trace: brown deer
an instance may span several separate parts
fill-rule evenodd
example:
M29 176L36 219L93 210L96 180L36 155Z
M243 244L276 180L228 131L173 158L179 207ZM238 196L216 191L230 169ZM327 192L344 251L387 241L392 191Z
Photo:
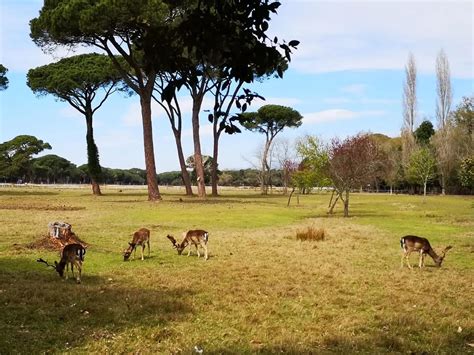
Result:
M128 261L133 251L134 253L134 259L136 252L136 248L139 244L142 246L141 251L141 260L144 260L145 243L148 247L148 258L150 255L150 230L145 228L141 228L133 234L132 242L129 242L129 246L124 252L123 257L124 255L124 261Z
M400 244L403 251L403 255L401 261L401 267L405 266L404 265L404 259L411 270L412 267L409 262L409 255L414 251L420 253L419 268L422 268L424 265L424 258L427 253L434 261L436 266L440 267L443 261L447 251L451 249L453 246L448 246L442 251L440 256L435 253L429 242L426 238L411 235L407 235L400 239Z
M168 234L167 237L172 243L174 248L178 250L178 255L181 255L184 249L189 245L193 244L195 246L197 253L199 259L200 255L198 246L203 247L205 260L208 260L208 250L207 245L209 237L209 232L202 230L190 230L187 232L183 233L183 239L181 243L178 243L174 237ZM191 245L188 252L189 257L191 253Z
M75 243L73 244L69 244L64 247L61 253L61 258L59 263L55 261L53 266L46 261L41 258L37 259L37 262L41 262L46 264L46 265L55 269L58 273L60 277L66 276L65 277L66 280L68 277L68 265L71 264L71 270L74 278L74 264L77 268L79 273L76 279L77 283L81 283L82 264L84 260L84 256L87 250L80 244ZM64 270L66 267L66 275L64 275Z

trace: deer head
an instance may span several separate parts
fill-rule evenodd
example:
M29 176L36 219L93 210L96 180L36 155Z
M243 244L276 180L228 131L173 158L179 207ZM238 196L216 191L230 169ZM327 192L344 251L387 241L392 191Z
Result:
M124 261L128 261L136 245L136 244L129 242L129 247L125 250L123 254L124 258Z
M435 262L436 266L439 267L440 267L444 259L447 252L448 251L453 248L451 247L453 246L448 246L442 250L440 254L441 254L437 259Z
M188 243L186 240L181 243L181 244L177 242L175 238L172 236L171 235L167 235L167 237L172 243L174 248L178 251L178 255L181 255L183 250L185 249L188 244Z

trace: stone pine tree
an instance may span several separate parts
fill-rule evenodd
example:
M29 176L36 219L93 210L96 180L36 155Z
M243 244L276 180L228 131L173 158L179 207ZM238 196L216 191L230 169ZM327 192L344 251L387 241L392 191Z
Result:
M30 21L30 36L36 44L46 51L51 51L60 46L74 48L80 45L87 45L101 49L109 56L129 88L135 92L140 98L146 171L147 171L148 199L154 201L161 199L156 177L156 170L153 141L151 101L157 72L151 62L157 58L145 55L142 48L144 44L149 44L162 54L172 55L168 49L168 36L164 33L163 28L173 21L174 15L180 12L169 8L169 4L159 0L118 1L102 0L56 0L54 1L45 1L38 17ZM125 60L119 61L117 55Z
M300 126L303 118L299 112L291 108L278 105L265 105L256 112L250 112L242 114L241 116L244 121L242 121L245 128L251 131L261 133L265 135L265 142L261 159L261 173L262 177L261 182L261 188L262 194L268 194L269 165L268 157L271 146L276 136L286 128L295 128Z
M162 98L167 101L172 100L173 94L183 86L188 90L193 102L191 119L193 128L194 158L198 182L198 195L202 197L206 196L203 162L201 151L200 131L200 114L204 97L212 91L214 106L208 118L213 125L214 152L213 183L213 194L217 194L216 181L218 140L222 131L236 133L235 127L230 120L228 108L236 103L235 88L240 89L244 83L252 83L257 78L276 71L278 77L282 77L285 68L290 60L290 54L299 42L294 40L287 43L275 37L270 38L267 32L271 15L276 13L280 3L276 1L262 0L235 1L230 0L188 1L186 8L177 15L175 30L169 33L168 40L175 45L173 52L179 54L175 60L177 76L164 91ZM236 108L241 112L248 105L247 101L255 97L244 92L241 101L246 101ZM160 57L159 46L145 46L145 53L155 53L156 58ZM155 60L156 65L160 66L160 60Z
M100 195L101 170L98 149L94 139L93 128L93 116L113 92L117 90L121 82L121 76L108 56L97 54L85 54L63 59L57 62L29 70L27 85L38 95L45 95L50 94L68 103L85 117L87 131L86 135L88 170L94 195Z
M41 152L46 149L51 149L51 145L33 136L27 135L19 135L12 139L12 140L0 143L0 179L13 182L19 179L26 181L31 177L32 160L32 156Z

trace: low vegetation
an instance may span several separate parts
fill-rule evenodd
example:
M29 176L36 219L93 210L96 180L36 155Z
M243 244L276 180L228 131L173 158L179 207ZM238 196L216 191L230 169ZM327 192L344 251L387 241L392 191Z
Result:
M326 215L329 193L302 195L299 204L286 207L287 197L275 194L263 197L256 191L224 190L222 196L204 200L184 196L179 189L163 189L163 202L148 203L147 189L115 189L104 186L101 198L91 195L87 186L81 189L0 188L0 302L2 309L0 328L0 353L90 353L192 353L195 346L207 353L419 353L466 353L473 350L474 332L472 281L474 266L474 201L472 197L428 196L424 204L420 196L365 194L352 194L352 218L342 218L342 206L336 206L334 217ZM57 251L27 247L47 234L47 224L56 220L70 222L77 236L88 243L80 284L61 280L53 269L35 261L40 257L50 262L60 259ZM441 268L435 268L432 260L427 257L425 269L400 268L401 253L399 240L405 233L427 237L436 250L453 245ZM190 257L177 255L166 235L179 235L188 229L204 229L209 232L209 260L198 259L194 251ZM135 231L142 227L150 230L151 257L124 262L122 253ZM325 241L319 243L297 242L294 235L311 227L325 231ZM412 264L416 264L417 256L412 255Z

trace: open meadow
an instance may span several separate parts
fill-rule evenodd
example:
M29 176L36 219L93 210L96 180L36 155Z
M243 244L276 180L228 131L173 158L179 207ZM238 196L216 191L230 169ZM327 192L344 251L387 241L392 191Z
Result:
M103 187L104 196L94 198L88 189L26 187L0 187L0 353L193 353L196 346L206 354L283 353L468 353L474 351L474 198L470 196L428 196L424 204L421 196L374 194L351 194L350 218L342 218L342 206L337 206L335 216L326 216L330 194L322 193L301 196L299 206L294 198L290 207L286 207L287 197L280 194L264 196L253 190L223 190L220 197L203 199L183 197L183 191L162 188L164 201L157 203L148 203L146 189ZM47 234L47 224L52 221L67 221L80 238L89 244L83 268L82 284L61 280L55 271L36 261L39 256L51 262L59 259L59 253L27 246ZM407 234L426 236L436 250L452 245L441 268L436 268L431 258L427 256L425 269L400 268L400 237ZM209 260L197 259L196 254L179 256L165 236L172 233L178 240L187 229L206 229L209 233ZM122 255L133 232L141 227L151 229L151 257L124 262ZM325 241L297 241L296 233L310 226L325 229ZM419 258L413 253L410 260L415 266Z

